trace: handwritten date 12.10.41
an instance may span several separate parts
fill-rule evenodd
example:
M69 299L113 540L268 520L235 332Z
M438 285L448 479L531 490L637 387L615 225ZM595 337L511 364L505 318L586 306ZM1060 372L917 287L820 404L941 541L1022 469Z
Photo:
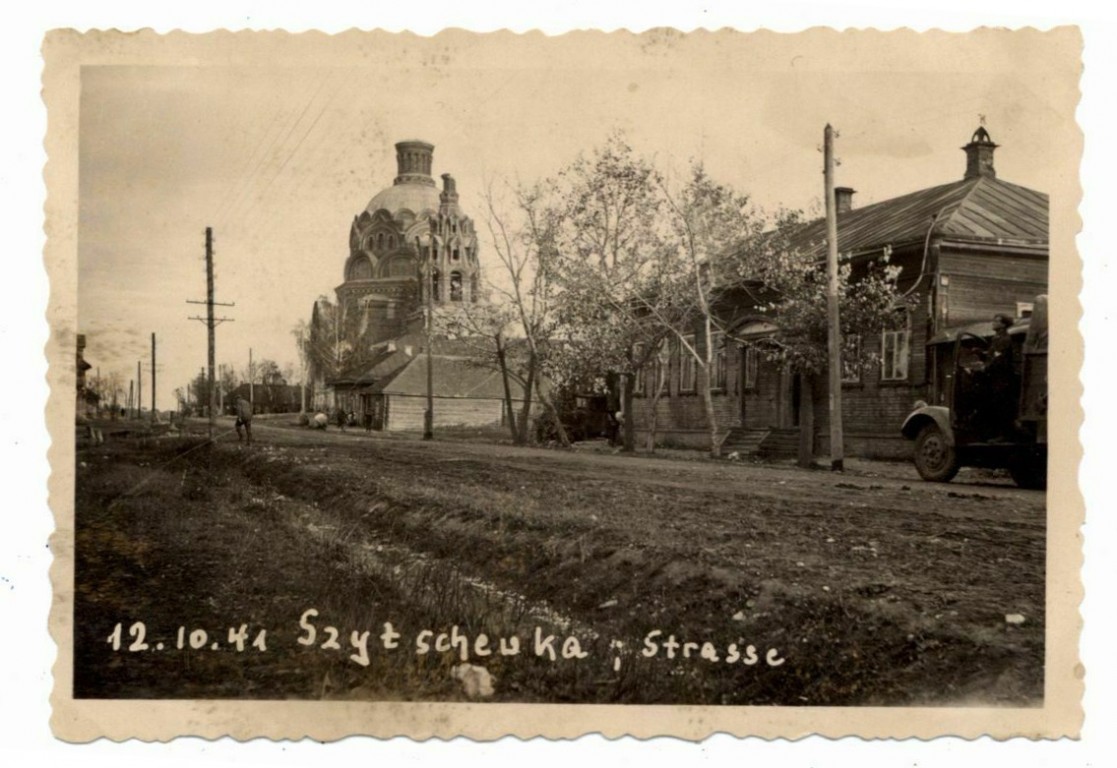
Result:
M242 652L248 649L267 650L265 629L259 629L251 638L248 625L242 624L238 627L229 627L224 642L216 638L220 637L220 632L212 636L205 630L200 628L190 629L179 625L173 641L173 648L180 650L220 650L224 648ZM135 622L129 626L125 638L124 623L117 623L106 640L111 646L113 651L139 652L152 650L157 651L163 650L168 646L162 640L148 639L146 624L142 622Z

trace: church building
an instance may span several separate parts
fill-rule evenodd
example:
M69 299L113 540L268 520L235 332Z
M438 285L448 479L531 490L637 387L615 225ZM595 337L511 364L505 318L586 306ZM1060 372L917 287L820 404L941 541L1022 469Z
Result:
M323 297L314 304L311 321L308 358L317 409L351 411L359 421L369 420L375 429L411 429L422 423L426 392L426 376L417 376L412 369L426 366L427 316L463 310L482 299L478 241L472 220L461 210L455 179L448 173L441 174L441 190L432 176L434 145L423 141L409 140L396 143L397 173L391 185L378 192L353 220L349 234L349 249L342 268L342 283L335 288L336 304ZM450 339L436 338L432 344L431 366L435 392L435 424L488 425L503 420L503 387L498 373L471 364L469 346ZM471 370L469 387L461 388L461 370Z

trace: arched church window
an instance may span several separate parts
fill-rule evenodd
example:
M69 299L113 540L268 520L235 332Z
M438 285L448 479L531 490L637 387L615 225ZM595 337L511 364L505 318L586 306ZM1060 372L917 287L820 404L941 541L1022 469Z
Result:
M458 248L454 248L452 252L452 256L451 257L454 262L459 261L460 256L460 252Z
M441 300L440 288L441 276L439 270L433 270L431 276L431 283L430 288L432 300L437 302Z
M396 243L394 235L390 235L388 239L388 246L389 250L394 250L396 246Z
M463 286L462 277L462 273L455 271L450 274L450 297L451 301L459 302L463 300L462 291Z
M351 262L349 272L348 279L353 280L360 280L371 279L373 276L373 270L371 262L367 257L363 256Z
M475 273L470 276L470 298L471 302L476 303L478 300L478 275Z
M381 232L377 234L377 249L382 250L384 246L384 234L385 233Z

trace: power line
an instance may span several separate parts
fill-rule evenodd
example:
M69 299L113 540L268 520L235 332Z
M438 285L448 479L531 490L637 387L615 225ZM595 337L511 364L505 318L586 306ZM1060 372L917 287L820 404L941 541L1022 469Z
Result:
M308 128L301 136L284 161L265 187L256 196L255 201L252 205L241 217L246 220L250 220L251 215L264 200L268 192L289 164L295 157L299 150L333 102L343 89L343 85L336 89L321 107ZM325 137L320 137L315 147L319 146Z
M282 124L278 117L285 111L281 105L267 122L263 138L255 144L254 149L248 160L241 169L240 174L237 178L229 187L225 195L214 212L213 216L222 217L228 211L230 204L243 192L243 187L258 169L264 155L270 150L272 145L282 130ZM271 142L266 141L272 133L273 126L276 130ZM294 108L289 114L294 114ZM218 223L223 223L220 218Z
M314 93L306 103L296 119L291 122L276 148L276 154L294 133L296 128L303 120L329 79L329 74L322 79ZM243 196L231 206L226 217L222 223L226 225L238 219L242 219L255 208L261 196L256 194L254 202L249 203L249 209L245 212L244 205L245 196ZM250 193L247 199L252 199L251 190L256 185L248 184L245 190ZM239 204L241 211L234 214ZM287 152L288 161L291 153ZM286 166L286 159L282 165ZM273 182L275 176L271 176Z

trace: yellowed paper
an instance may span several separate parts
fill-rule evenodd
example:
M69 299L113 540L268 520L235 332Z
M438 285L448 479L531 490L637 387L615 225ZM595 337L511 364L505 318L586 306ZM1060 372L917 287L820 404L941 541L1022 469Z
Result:
M1078 661L1082 502L1077 486L1080 381L1078 207L1080 34L1070 27L1050 31L719 33L438 34L175 34L53 31L44 42L47 137L51 505L55 515L52 636L58 645L51 727L65 741L183 736L339 739L352 734L451 738L707 735L1055 738L1079 733L1083 670ZM206 430L204 417L161 429L191 401L189 384L207 360L204 308L204 230L215 229L219 312L217 363L235 370L267 360L297 363L291 328L355 275L351 227L405 168L394 144L415 139L434 144L432 183L447 168L478 230L480 267L499 284L499 232L483 230L485 190L546 179L619 132L634 149L679 176L693 159L767 209L821 210L822 127L838 127L839 181L857 188L854 211L963 179L963 146L986 127L997 144L996 177L1049 199L1049 458L1046 493L1011 488L1003 475L964 473L952 485L924 484L908 465L861 461L854 447L846 476L700 459L700 451L635 458L595 449L570 454L451 438L436 413L436 441L298 427L289 413L256 416L254 447L240 447L231 412L220 417L216 443L185 460L177 446ZM77 338L103 395L93 419L75 396ZM135 408L159 411L160 430L129 427L129 381ZM1024 213L994 207L978 228ZM631 507L649 503L648 529ZM956 276L951 307L966 306ZM968 284L993 287L995 269ZM750 389L742 356L739 400ZM393 540L389 514L409 536ZM946 209L929 206L927 226Z

